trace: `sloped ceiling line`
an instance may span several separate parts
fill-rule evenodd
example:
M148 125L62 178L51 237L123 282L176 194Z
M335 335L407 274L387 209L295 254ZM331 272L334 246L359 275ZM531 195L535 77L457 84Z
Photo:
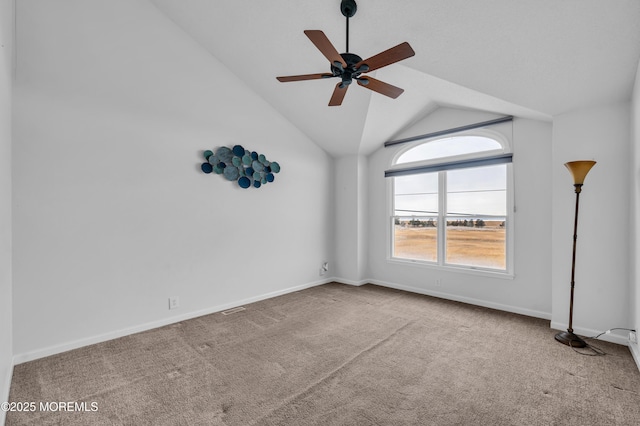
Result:
M397 2L385 0L358 0L358 15L351 19L350 43L363 58L408 40L417 54L413 57L376 71L375 77L406 90L398 99L392 100L366 90L351 90L342 106L330 108L326 106L334 84L323 80L283 84L277 82L275 76L329 72L327 61L303 34L304 29L321 29L336 46L344 37L344 18L339 11L339 1L298 3L293 8L291 0L275 0L239 7L237 0L206 2L199 0L149 0L293 124L334 157L357 154L367 155L412 124L430 114L440 106L476 110L548 121L552 116L575 109L629 100L640 53L640 2L603 2L599 0L538 0L477 2L442 0L404 0L400 9Z

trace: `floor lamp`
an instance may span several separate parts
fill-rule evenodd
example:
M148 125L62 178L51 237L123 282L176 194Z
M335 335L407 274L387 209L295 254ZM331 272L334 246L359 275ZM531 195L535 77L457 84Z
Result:
M589 171L597 163L594 161L574 161L564 164L573 176L576 197L574 227L572 261L570 301L569 322L568 329L555 335L556 340L568 346L581 348L587 346L586 342L573 333L572 323L575 280L575 266L576 254L577 232L579 204L579 197L584 180Z

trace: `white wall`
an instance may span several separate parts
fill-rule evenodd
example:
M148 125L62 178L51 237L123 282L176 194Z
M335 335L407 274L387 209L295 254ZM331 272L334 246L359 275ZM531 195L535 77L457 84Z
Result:
M632 95L631 108L631 163L630 184L631 188L630 207L630 222L631 226L630 249L630 319L631 329L640 330L640 217L640 65L636 72L636 76L634 88ZM637 344L629 344L639 369L640 367L640 351Z
M335 239L336 243L334 259L335 269L332 270L341 282L356 285L363 284L367 278L366 274L367 254L367 196L368 186L366 177L367 161L365 156L351 155L335 159Z
M97 2L61 0L54 2L18 2L18 47L17 81L14 97L14 348L18 362L318 283L320 262L329 259L333 246L332 159L281 116L145 0ZM263 154L283 167L275 182L259 189L243 189L217 175L206 175L199 170L203 150L236 143ZM168 311L168 296L180 297L180 309Z
M630 327L629 308L629 255L630 233L629 227L630 163L630 106L627 102L572 112L554 117L552 160L552 259L552 328L566 329L568 325L571 267L571 259L575 196L572 177L563 164L575 160L593 160L598 161L586 178L580 197L575 286L573 327L576 333L584 335L593 335L614 327ZM626 340L626 331L616 340L623 344Z
M12 221L11 210L12 200L11 181L11 134L12 130L11 119L13 53L13 0L0 0L0 94L0 158L0 402L7 401L10 384L13 363L12 330L12 259L11 249L12 239ZM0 424L4 423L5 412L0 411Z
M368 270L368 251L369 247L368 228L368 191L369 187L368 182L368 162L367 158L363 156L358 156L358 187L357 206L358 212L357 216L358 234L357 243L359 248L358 253L358 275L360 280L366 279Z
M346 156L335 159L335 166L335 240L336 244L332 272L344 282L355 284L361 279L358 273L358 247L357 243L358 233L357 210L358 184L358 156Z
M515 228L514 278L510 279L482 276L414 265L403 265L387 261L389 238L388 180L384 179L384 170L389 167L394 156L403 147L381 148L369 157L369 265L368 276L378 283L413 291L544 318L551 317L550 256L551 232L550 228L551 218L550 188L551 184L551 125L548 123L516 118L513 123L491 127L510 138L513 132L514 155L513 163L517 212L514 216ZM496 118L494 114L444 108L440 108L398 135L398 139L408 137ZM441 286L436 286L436 280L440 280Z

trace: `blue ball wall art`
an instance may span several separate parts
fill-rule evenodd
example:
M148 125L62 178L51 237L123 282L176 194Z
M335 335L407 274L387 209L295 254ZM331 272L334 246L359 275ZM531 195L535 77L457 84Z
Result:
M280 173L280 165L276 162L272 162L267 159L265 155L247 150L242 145L235 145L233 148L223 147L218 148L214 151L208 150L204 151L203 155L206 161L201 164L201 169L204 173L221 175L229 181L234 181L242 188L246 189L251 187L258 188L269 183L274 182L275 178L274 174Z

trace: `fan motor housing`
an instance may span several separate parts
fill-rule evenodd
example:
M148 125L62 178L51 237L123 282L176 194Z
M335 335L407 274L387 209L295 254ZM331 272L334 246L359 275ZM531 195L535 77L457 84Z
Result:
M361 57L355 54L351 53L342 53L341 56L347 64L347 68L343 68L341 64L337 66L333 64L331 66L331 71L333 75L342 79L342 83L341 87L351 84L352 81L355 77L356 79L368 68L367 66L365 70L360 68L356 69L355 65L363 60Z
M347 67L343 69L332 64L331 67L331 72L336 76L342 76L345 74L349 75L352 77L356 77L362 73L357 71L354 65L362 61L361 57L355 54L351 53L342 53L339 55L343 58L347 65Z

